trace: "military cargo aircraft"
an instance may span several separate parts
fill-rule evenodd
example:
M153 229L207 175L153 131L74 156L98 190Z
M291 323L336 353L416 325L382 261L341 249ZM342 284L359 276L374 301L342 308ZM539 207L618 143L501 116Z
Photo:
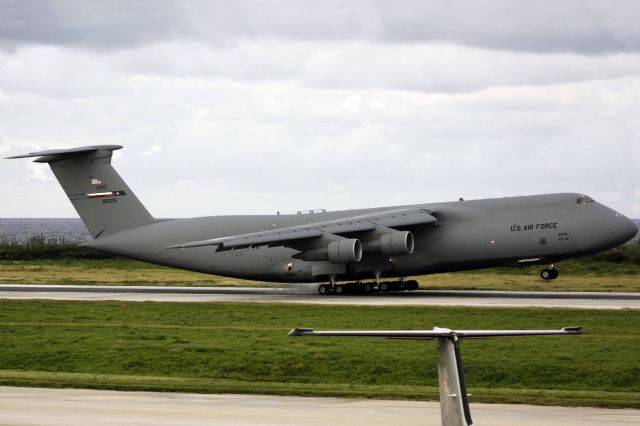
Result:
M560 260L609 249L630 240L638 231L636 225L623 215L595 201L585 194L565 193L414 205L339 211L300 211L295 214L218 216L181 219L157 219L151 215L111 165L112 152L123 147L118 145L100 145L66 149L56 149L15 156L9 158L37 157L34 162L48 164L94 239L80 245L99 251L162 265L235 278L290 283L319 282L318 293L366 292L417 289L417 282L405 279L409 276L501 266L549 265L540 272L543 279L554 280L559 274L553 265Z

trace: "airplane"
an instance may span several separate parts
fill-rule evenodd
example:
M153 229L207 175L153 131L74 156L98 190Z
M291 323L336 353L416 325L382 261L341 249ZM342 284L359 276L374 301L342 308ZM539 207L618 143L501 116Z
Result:
M577 326L554 330L452 330L447 328L435 327L431 330L348 330L318 331L308 328L295 328L287 335L291 337L354 337L419 340L438 340L438 346L437 350L438 360L439 396L441 412L441 426L473 426L471 415L460 346L460 340L464 338L479 338L531 336L566 335L582 335L582 328Z
M406 280L411 276L503 266L549 265L540 272L544 280L555 280L559 275L553 264L561 260L610 249L631 239L638 231L637 226L625 216L583 194L563 193L387 207L337 211L299 211L295 214L215 216L180 219L162 219L153 217L111 165L112 151L122 149L121 145L97 145L66 149L55 149L8 157L8 159L35 157L34 162L48 164L93 238L80 246L111 254L198 272L242 279L287 283L318 283L319 294L333 293L414 290L418 287L416 280ZM398 281L383 282L381 278L392 278Z

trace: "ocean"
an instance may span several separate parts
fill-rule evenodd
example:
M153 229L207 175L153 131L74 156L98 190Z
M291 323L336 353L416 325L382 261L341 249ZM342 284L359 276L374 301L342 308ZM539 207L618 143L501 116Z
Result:
M79 218L0 218L0 238L5 238L22 242L30 239L31 237L43 235L47 239L64 239L71 242L82 242L92 239L83 223ZM636 224L640 227L640 219L635 219ZM637 234L635 240L640 239L640 234Z

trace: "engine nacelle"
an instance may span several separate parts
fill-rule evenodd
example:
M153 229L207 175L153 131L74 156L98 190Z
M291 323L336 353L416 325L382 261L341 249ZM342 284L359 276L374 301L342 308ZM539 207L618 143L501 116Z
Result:
M378 239L365 241L363 244L365 252L376 253L381 253L387 255L411 254L414 249L414 239L412 233L408 231L400 231L383 234Z
M411 254L414 249L414 239L412 233L408 231L396 232L382 235L380 238L380 244L381 252L386 255Z
M363 249L362 248L362 243L357 239L344 239L330 242L327 247L308 249L293 256L294 258L309 261L325 261L329 260L331 263L340 264L359 262L362 258Z
M348 263L359 262L362 258L363 251L361 242L357 239L344 239L330 242L327 248L328 250L328 258L331 263Z

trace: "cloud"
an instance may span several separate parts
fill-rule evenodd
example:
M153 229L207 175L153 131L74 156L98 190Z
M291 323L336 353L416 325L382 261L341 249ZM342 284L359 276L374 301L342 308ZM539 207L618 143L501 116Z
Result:
M48 167L44 164L28 163L26 168L29 170L29 174L27 175L28 179L32 179L38 181L45 181L49 180L49 175L47 172Z
M36 3L25 2L18 0L1 0L0 5L0 38L6 47L35 44L66 46L75 46L99 50L120 48L125 46L140 45L154 42L159 39L169 39L180 34L188 37L189 31L184 10L175 2L167 0L135 0L123 2L97 1L90 0L77 2L54 0L46 0Z
M153 145L147 149L140 151L140 156L144 158L146 158L154 156L158 154L163 151L163 146L160 144L155 144Z
M49 148L101 144L125 145L114 157L115 166L153 214L162 217L220 214L289 212L309 208L341 209L511 195L568 191L585 192L627 214L640 217L638 196L640 157L640 53L636 47L636 25L629 26L637 3L562 2L556 3L448 2L353 2L298 3L224 2L211 7L209 3L169 3L45 2L38 6L5 2L0 8L0 21L13 17L10 26L0 25L0 90L0 151L3 156ZM40 181L23 161L0 162L1 216L76 216L55 180Z
M110 143L126 145L116 167L153 213L163 218L215 214L289 212L307 208L339 209L448 200L565 191L586 192L628 214L640 215L630 197L638 187L640 116L640 79L592 80L578 83L533 87L496 87L466 94L439 94L379 89L326 89L300 86L297 82L256 82L240 85L170 78L144 79L123 96L98 98L89 102L67 99L48 101L22 93L9 96L14 107L3 120L21 121L22 126L12 128L5 139L29 141L48 133L47 147ZM62 216L75 215L61 197L48 208ZM25 174L10 163L0 173L4 179ZM142 161L137 153L158 153L161 146L163 151L150 162ZM23 203L24 215L34 208L30 203ZM49 190L56 194L57 184L52 180ZM178 185L179 181L192 181L192 185ZM175 197L181 203L166 203Z
M196 42L207 46L233 44L245 39L266 39L320 41L365 41L380 43L440 42L491 49L538 52L576 52L593 54L640 51L640 29L637 25L637 18L640 14L640 4L632 0L614 2L570 0L560 2L549 0L530 2L516 2L505 0L489 0L448 2L373 0L306 2L291 0L277 0L266 3L252 0L237 1L175 2L167 0L133 0L125 2L93 1L72 2L53 0L34 3L17 0L3 0L0 9L0 39L6 49L28 44L71 46L100 50L119 49L162 42Z
M640 53L624 53L594 56L571 54L545 54L483 50L450 45L346 43L286 42L269 40L243 42L231 47L205 47L193 44L168 43L101 54L74 49L41 46L21 48L11 53L0 53L0 109L3 104L3 94L24 93L53 98L98 98L123 96L145 86L154 85L157 90L182 85L186 87L237 86L255 83L296 82L300 85L323 89L376 89L452 93L474 92L497 86L542 86L592 80L615 79L640 75ZM275 111L283 106L275 104L277 97L271 96L263 99L263 106ZM196 100L202 95L194 93Z

